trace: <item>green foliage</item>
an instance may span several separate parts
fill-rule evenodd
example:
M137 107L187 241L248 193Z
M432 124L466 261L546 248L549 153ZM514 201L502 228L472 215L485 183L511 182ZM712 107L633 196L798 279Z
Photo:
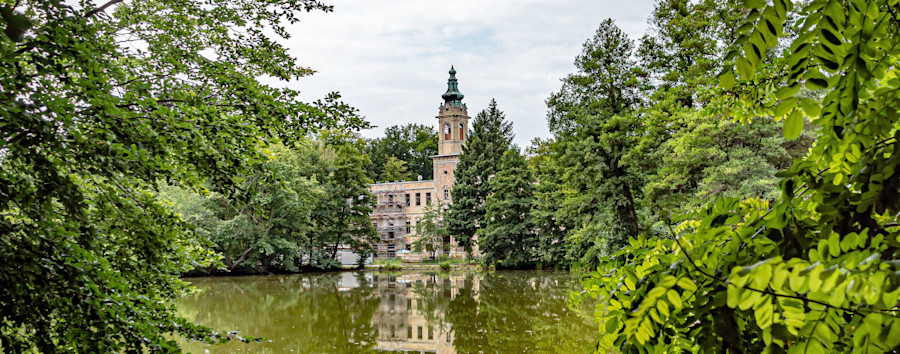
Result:
M643 86L637 65L632 58L633 42L610 20L604 20L593 37L585 42L583 52L576 59L577 73L565 77L560 92L554 93L548 101L548 124L556 137L544 151L560 166L553 168L557 176L547 176L541 182L549 185L538 189L548 191L558 198L559 208L550 206L551 200L541 203L538 207L550 207L556 218L553 227L563 226L568 232L567 258L589 264L596 263L597 255L620 246L627 237L636 235L642 228L638 213L637 194L640 188L637 171L622 161L637 142L640 119L634 112L638 103L637 90Z
M746 121L772 115L783 124L784 137L797 137L798 119L817 125L815 145L787 171L778 173L780 194L772 203L759 199L720 198L689 214L661 235L646 234L631 240L629 245L583 281L588 295L606 298L607 304L597 314L604 324L598 350L614 346L625 352L660 352L678 350L709 352L888 352L900 345L900 323L896 313L900 290L897 216L900 212L900 179L896 173L900 149L897 143L899 83L897 1L810 1L795 13L791 2L776 0L772 2L747 2L746 24L740 27L735 49L725 57L735 62L720 74L720 93L711 108ZM824 91L819 98L803 96L802 87ZM766 61L772 49L784 49L784 56ZM782 47L779 42L792 33L789 47Z
M451 269L452 267L452 265L450 261L441 261L439 264L440 269L444 271L447 271Z
M495 176L487 183L491 191L484 202L485 216L483 224L478 231L478 245L485 264L513 268L522 268L534 265L537 240L531 221L530 213L533 205L533 186L534 178L529 170L524 157L519 152L516 146L504 153Z
M566 221L561 218L560 210L565 199L565 190L560 187L564 184L562 178L564 170L561 163L556 159L553 150L553 141L534 139L527 151L529 166L537 182L533 187L534 205L530 213L530 220L538 237L535 258L539 262L549 265L568 265L569 262L566 257L566 238L567 234Z
M416 231L415 238L411 244L413 250L417 252L430 251L439 251L439 257L445 257L444 253L448 250L449 245L445 243L445 236L449 235L446 226L444 219L445 211L445 206L438 205L438 203L430 203L423 208L424 214L416 223Z
M275 135L289 141L305 134L308 129L340 126L350 131L367 125L352 110L337 100L337 94L311 104L300 101L296 91L262 85L256 78L265 76L286 80L307 76L313 71L299 66L276 39L288 37L284 25L298 21L300 12L331 9L315 1L293 0L271 3L241 0L151 1L108 2L96 8L91 1L72 7L57 1L8 1L0 6L4 35L0 36L0 180L0 284L0 344L8 352L136 352L179 351L171 336L175 334L213 342L226 337L193 325L177 316L172 303L187 290L177 275L192 268L211 264L215 259L195 237L191 226L162 205L152 191L161 180L190 189L200 189L202 182L229 197L236 192L267 158L260 148Z
M394 179L383 178L388 160L392 157L407 162L411 177L397 180L410 180L419 175L426 179L433 174L433 163L431 156L437 155L438 147L438 136L436 131L430 126L414 123L405 125L388 127L385 131L385 137L366 141L365 151L371 159L371 164L367 165L367 173L370 178L377 181L393 181Z
M374 264L382 266L379 269L386 270L401 270L403 267L403 262L398 256L393 258L383 259L378 259L374 260Z
M365 167L369 162L368 157L352 145L340 145L332 152L333 160L320 172L319 179L323 184L326 197L318 202L318 206L313 213L314 227L309 239L316 241L304 246L305 250L311 259L335 260L339 246L346 245L356 250L359 256L365 258L374 253L374 245L379 237L369 218L375 203L375 196L368 191L368 187L373 181L366 176Z
M393 156L392 156L384 163L384 170L382 173L380 180L383 181L406 181L411 179L407 166L407 161L400 160Z
M485 217L484 203L490 191L488 184L489 179L496 173L500 165L502 155L510 148L513 137L511 122L506 121L505 114L498 109L496 101L492 99L487 108L479 113L471 123L472 131L460 157L455 172L456 180L452 191L453 203L446 217L448 231L454 235L459 245L469 250L473 248L473 236L477 233L478 225L484 223Z
M341 267L333 251L341 244L355 245L361 260L365 259L373 249L371 236L363 230L348 230L353 235L348 239L321 232L323 225L331 225L341 211L322 208L320 203L336 197L327 195L326 191L338 188L352 188L352 183L366 187L368 181L359 179L342 181L333 178L338 156L332 148L315 142L305 142L290 148L280 145L274 145L266 151L269 157L261 172L246 178L247 182L243 187L247 197L229 198L217 193L205 196L175 187L163 188L162 197L173 202L176 211L195 226L200 236L213 242L215 250L224 256L225 272L237 271L246 273L297 272L303 267L325 269ZM341 200L334 200L336 206L357 214L349 205L341 206ZM366 198L368 194L361 194L352 199ZM358 164L357 172L362 171ZM209 272L217 271L210 267Z
M804 156L811 145L814 127L804 124L799 129L800 140L790 141L784 138L782 124L768 119L749 119L744 124L721 119L710 108L711 99L716 98L715 83L727 49L736 47L729 44L736 36L734 28L743 22L741 5L732 2L665 0L659 1L650 20L653 30L636 45L610 20L603 21L593 37L585 42L583 52L575 60L577 72L564 78L562 88L548 99L548 123L554 136L549 141L537 141L531 149L530 165L537 179L533 217L541 239L538 251L544 264L578 265L595 267L603 256L614 253L627 244L627 239L643 233L666 234L666 224L675 215L695 208L720 196L775 198L778 194L776 172L789 166L793 159ZM818 92L804 91L805 102L817 96ZM767 62L779 60L774 54Z

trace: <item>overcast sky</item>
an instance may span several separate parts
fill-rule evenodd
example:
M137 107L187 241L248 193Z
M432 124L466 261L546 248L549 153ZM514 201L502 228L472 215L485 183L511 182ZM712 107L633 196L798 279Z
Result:
M647 19L654 6L651 0L618 1L606 0L561 1L557 0L456 0L452 1L392 0L386 1L328 0L335 7L332 13L315 12L307 14L291 30L292 37L287 44L300 63L317 71L315 75L291 84L308 101L323 97L330 91L340 91L345 102L357 108L377 128L361 133L366 137L380 137L386 127L414 122L434 126L451 65L457 69L460 89L472 117L486 107L491 98L496 98L500 108L513 123L516 143L525 148L533 137L548 137L545 99L560 87L560 78L574 71L574 57L581 52L581 44L592 35L603 19L611 18L635 40L647 31Z

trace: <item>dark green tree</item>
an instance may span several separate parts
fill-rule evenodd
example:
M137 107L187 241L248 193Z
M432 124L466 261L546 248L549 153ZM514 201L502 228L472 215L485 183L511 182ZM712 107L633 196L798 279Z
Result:
M548 124L552 133L559 135L570 133L585 123L581 121L592 115L604 117L617 114L634 108L640 104L640 90L647 85L642 78L644 74L633 58L634 50L634 43L615 23L612 19L606 19L600 24L593 37L584 42L582 52L576 57L575 66L578 71L562 79L563 85L559 92L553 93L547 101L548 109Z
M339 246L349 246L357 250L359 256L365 258L374 252L374 244L379 238L369 219L376 197L367 190L372 181L365 175L365 165L369 163L368 157L352 145L342 145L335 147L333 165L328 167L327 174L322 176L325 187L325 199L321 201L313 216L316 236L323 246L319 251L310 249L310 252L325 252L320 255L313 254L314 258L337 265L335 259Z
M531 219L538 238L538 243L536 251L536 260L544 265L566 267L572 262L566 257L567 249L567 231L573 229L572 218L563 219L564 213L560 212L562 202L566 199L565 188L562 178L564 174L563 167L553 149L554 144L552 140L534 139L527 151L529 166L537 182L534 186L534 205L531 211Z
M671 91L677 105L684 107L696 107L708 101L708 97L700 97L704 92L703 88L716 83L715 75L721 68L724 61L724 56L738 34L737 30L743 22L746 12L741 5L741 1L731 0L722 1L710 0L695 1L683 0L661 0L656 2L655 8L648 21L650 25L650 32L641 38L637 53L641 63L657 87L656 95Z
M4 34L0 35L0 217L0 344L8 352L138 352L177 351L173 333L204 340L216 340L212 332L192 325L177 315L173 305L186 286L177 276L199 264L209 264L212 258L195 239L192 227L161 204L152 191L161 179L188 188L200 188L203 182L225 195L234 195L267 157L260 149L275 135L289 141L301 137L310 127L343 126L350 131L367 125L333 94L314 105L300 101L296 90L274 88L258 81L259 76L291 81L313 73L300 65L277 40L289 37L285 26L298 21L303 11L332 9L314 0L263 2L245 0L133 1L112 0L71 5L58 1L7 1L0 5Z
M604 20L592 38L585 42L583 51L575 60L577 72L566 77L560 92L554 93L548 101L548 120L551 131L555 136L553 148L556 159L560 162L565 194L557 219L572 220L571 240L568 257L587 265L596 264L598 255L621 246L628 237L636 235L643 227L640 217L638 201L642 185L638 171L626 164L624 159L640 137L641 121L635 110L640 107L639 91L643 86L640 69L633 60L633 42L610 20Z
M431 178L433 171L433 163L431 157L437 154L438 140L437 132L432 127L415 123L405 125L388 127L385 131L385 137L370 140L366 142L365 152L369 155L371 162L367 167L367 174L374 180L387 180L382 178L387 161L393 156L407 162L411 177L421 176L425 179Z
M503 154L501 162L495 175L489 182L490 193L485 200L484 206L485 214L483 226L478 231L478 245L485 264L511 268L520 268L534 266L537 256L538 237L535 232L531 218L531 211L534 205L533 186L534 178L525 159L515 146Z
M503 153L510 148L513 137L512 126L510 122L506 121L504 113L498 109L496 100L492 99L488 107L477 115L471 125L472 131L460 157L459 163L456 168L456 180L452 190L453 202L446 216L448 231L454 235L459 245L468 250L472 250L472 239L479 227L483 226L485 213L484 208L484 202L490 192L488 182L499 168Z

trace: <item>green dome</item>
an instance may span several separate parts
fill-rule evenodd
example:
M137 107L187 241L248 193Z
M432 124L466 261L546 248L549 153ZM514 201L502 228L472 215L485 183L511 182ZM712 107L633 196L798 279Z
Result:
M464 97L464 95L458 91L458 81L455 76L456 71L452 65L449 72L450 76L448 80L448 88L446 92L442 96L446 104L453 106L458 106L463 105L461 101Z

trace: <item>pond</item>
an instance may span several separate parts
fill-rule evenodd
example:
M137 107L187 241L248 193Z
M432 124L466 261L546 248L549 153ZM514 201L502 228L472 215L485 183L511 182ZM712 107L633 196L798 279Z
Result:
M239 330L241 335L263 337L267 340L260 343L231 342L225 345L209 345L197 342L181 342L186 351L194 353L240 352L263 353L353 353L374 351L425 353L563 352L568 353L590 352L599 327L592 322L593 305L585 302L573 307L569 306L570 292L580 289L577 275L565 272L526 271L458 272L408 272L353 272L267 276L200 278L186 278L202 292L184 298L179 305L180 314L196 323L222 330Z

